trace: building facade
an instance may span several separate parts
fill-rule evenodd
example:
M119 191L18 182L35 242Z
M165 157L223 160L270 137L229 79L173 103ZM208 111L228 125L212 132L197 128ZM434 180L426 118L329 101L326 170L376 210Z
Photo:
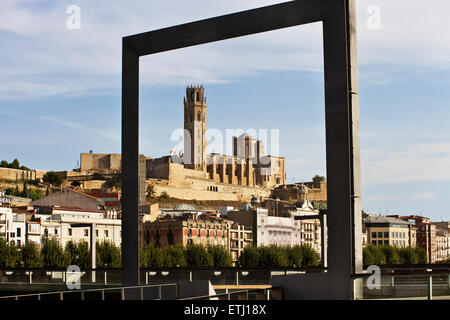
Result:
M393 217L388 217L372 215L367 215L363 220L363 233L367 233L367 243L374 245L387 245L399 247L415 247L417 242L416 229L412 223Z

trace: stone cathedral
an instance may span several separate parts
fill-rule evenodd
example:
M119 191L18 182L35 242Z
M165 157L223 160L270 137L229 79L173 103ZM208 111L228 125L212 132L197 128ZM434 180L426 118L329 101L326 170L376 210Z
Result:
M273 187L286 184L285 161L283 157L264 155L264 143L257 139L245 133L237 137L233 137L232 155L225 155L216 153L206 154L207 102L204 86L187 86L184 101L184 150L182 155L178 154L155 158L141 156L140 165L140 170L145 171L146 185L152 185L157 195L166 192L171 197L181 199L214 200L248 201L254 196L265 198L269 196ZM90 154L81 154L81 172L86 173L98 172L107 173L120 172L120 155ZM115 167L111 165L112 156L119 157Z

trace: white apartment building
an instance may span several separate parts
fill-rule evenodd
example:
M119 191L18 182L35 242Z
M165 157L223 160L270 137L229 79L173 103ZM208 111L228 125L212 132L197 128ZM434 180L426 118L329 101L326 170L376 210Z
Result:
M40 223L40 239L48 237L49 238L57 239L63 247L70 241L78 242L85 241L90 244L91 234L91 225L95 225L95 238L97 242L109 241L113 243L117 246L121 246L121 220L115 212L96 210L90 210L55 207L37 207L35 210L35 220L39 219Z
M26 235L26 221L25 214L17 213L13 212L12 208L4 207L0 207L0 237L2 237L9 243L13 243L17 246L21 246L25 243Z

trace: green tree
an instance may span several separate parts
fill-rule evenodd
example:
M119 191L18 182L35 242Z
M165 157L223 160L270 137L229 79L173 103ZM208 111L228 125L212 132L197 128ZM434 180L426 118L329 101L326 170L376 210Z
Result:
M213 260L213 266L216 267L227 267L232 266L233 263L232 258L227 249L221 246L208 246L207 250L210 255L212 256Z
M73 241L71 240L67 242L65 248L64 247L65 252L68 257L70 265L78 265L78 249L77 244Z
M112 243L108 241L104 241L96 244L96 265L103 267L117 268L121 267L121 249Z
M7 166L10 168L14 169L18 169L20 168L20 164L18 160L19 159L15 159Z
M164 261L164 266L167 267L185 267L188 265L187 264L184 252L184 248L180 245L176 245L174 246L170 246L166 247L163 251Z
M285 248L275 245L271 245L269 246L263 246L258 248L259 254L259 266L272 267L284 267L288 266L288 260Z
M363 264L366 265L375 265L376 263L376 262L371 250L367 247L364 247L363 250Z
M70 263L70 256L66 254L64 250L61 246L57 240L51 239L45 239L44 242L41 253L42 253L44 262L44 268L55 269L66 268Z
M140 250L140 266L143 268L159 268L164 266L164 256L163 252L160 248L156 247L155 247L151 244L150 244L143 246Z
M122 186L122 181L120 177L112 177L114 178L110 178L106 179L105 184L106 187L111 189L115 189L116 191L120 191Z
M146 197L147 199L154 198L155 194L154 186L152 185L148 185L146 191Z
M393 265L399 264L400 262L400 258L398 253L398 249L392 246L386 245L381 247L381 251L382 251L385 258L385 260L386 264Z
M367 248L368 251L372 257L373 263L370 264L382 265L386 264L386 259L383 251L381 247L382 246L377 246L370 244L372 245L368 245Z
M208 252L206 248L201 245L191 244L186 247L185 254L187 265L190 267L213 267L214 263L213 258Z
M8 168L8 162L6 160L2 160L0 163L0 167L7 168Z
M417 258L417 263L420 264L427 264L428 262L427 254L425 250L422 248L416 247L415 250Z
M60 186L62 182L62 180L61 176L56 173L57 172L50 171L43 175L43 181L47 182L55 186Z
M5 239L0 239L0 267L3 268L14 268L19 266L20 262L20 252L14 243L12 243L8 244Z
M415 248L410 247L407 247L405 248L400 248L398 249L399 253L399 257L401 265L402 264L417 264L420 262L419 261L417 254L417 250L416 252Z
M254 246L248 246L243 249L238 259L239 261L239 265L242 267L257 267L259 264L259 253L258 249Z
M319 183L326 180L326 178L324 176L316 175L312 178L313 183L315 186L319 186L321 184Z
M288 248L287 249L287 254L288 264L289 266L298 267L302 267L303 259L302 250L301 246L297 245L296 246Z
M307 245L301 245L302 253L302 267L306 267L317 266L319 265L319 257L317 253L311 246Z
M40 199L44 197L44 195L42 191L38 189L31 189L30 193L30 197L32 200L33 201Z
M78 257L77 261L77 265L82 269L87 269L91 268L91 254L88 242L87 242L83 240L77 244Z
M28 268L39 268L43 267L44 263L44 260L40 250L39 249L35 243L31 241L26 241L25 245L21 248L21 257L23 265L23 267Z

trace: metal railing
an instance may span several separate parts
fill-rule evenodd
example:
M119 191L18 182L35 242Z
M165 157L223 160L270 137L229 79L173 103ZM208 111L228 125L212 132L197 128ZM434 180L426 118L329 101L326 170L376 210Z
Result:
M0 299L7 300L44 300L41 298L47 298L53 300L64 300L64 297L70 297L70 300L85 300L86 296L89 295L89 300L93 300L94 295L92 294L98 293L97 300L109 300L105 298L109 296L108 292L120 297L118 300L125 300L127 291L133 291L133 297L138 296L138 300L162 300L162 287L175 287L175 299L179 299L179 286L176 282L170 284L147 285L137 286L114 287L108 288L77 290L69 290L49 292L38 293L18 295L13 295L0 297ZM149 289L156 289L156 298L154 292L152 295L148 294L147 297L153 299L145 299L145 291Z
M358 299L421 299L425 300L442 299L450 300L450 265L429 264L425 265L404 265L400 266L392 265L383 265L379 266L381 271L378 286L374 286L374 274L369 273L357 274L352 275L353 281L363 281L358 285L362 286L362 296Z
M228 292L212 295L199 296L180 299L178 300L191 300L189 301L196 300L282 300L282 289L278 287L273 288L257 289L245 290L241 290L230 292ZM254 299L249 299L253 296Z

